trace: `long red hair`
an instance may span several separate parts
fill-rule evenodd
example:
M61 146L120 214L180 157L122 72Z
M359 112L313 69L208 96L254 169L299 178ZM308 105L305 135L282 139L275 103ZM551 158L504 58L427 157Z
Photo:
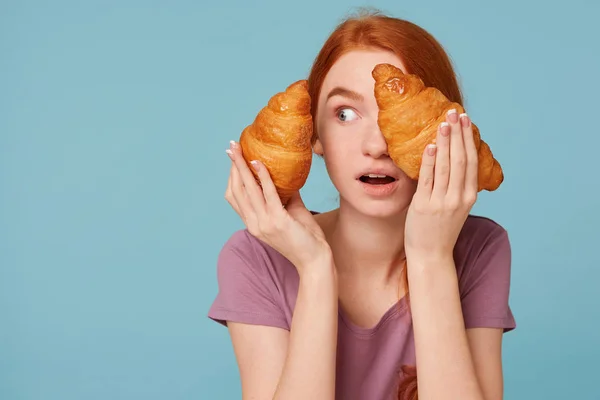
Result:
M393 52L401 59L408 73L418 75L426 86L434 87L441 91L449 100L463 105L463 99L451 61L440 43L428 32L412 22L387 16L377 11L362 11L358 15L347 18L337 26L325 42L313 63L308 79L308 89L312 100L312 116L316 120L316 105L324 79L332 66L342 55L349 51L364 48L375 48ZM416 366L402 366L402 373L404 378L399 385L398 400L418 400ZM406 263L402 275L404 286L408 289ZM313 144L318 134L315 126L313 140Z

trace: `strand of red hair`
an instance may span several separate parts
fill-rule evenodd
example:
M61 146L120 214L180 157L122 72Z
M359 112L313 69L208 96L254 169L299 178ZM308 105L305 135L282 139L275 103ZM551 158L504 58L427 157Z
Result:
M401 19L387 16L376 10L361 9L357 15L348 17L338 25L327 39L313 63L308 79L309 93L312 99L312 117L316 122L316 106L322 84L332 65L345 53L352 50L370 48L380 49L393 52L402 60L407 73L414 74L420 77L426 86L434 87L441 91L449 100L463 105L463 100L456 75L449 57L440 43L427 31L414 23ZM398 400L418 400L416 366L404 365L402 369L403 378L399 385ZM408 300L408 279L405 263L402 273L402 283L407 289L406 295ZM315 126L313 140L313 144L318 134Z

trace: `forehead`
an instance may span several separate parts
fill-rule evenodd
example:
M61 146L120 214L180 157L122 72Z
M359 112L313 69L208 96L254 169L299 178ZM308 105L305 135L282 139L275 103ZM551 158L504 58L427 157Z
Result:
M340 57L333 65L325 78L321 91L321 95L325 95L333 88L337 86L342 86L366 95L373 89L374 80L371 74L374 67L380 63L389 63L405 71L404 65L399 57L391 52L380 50L368 50L355 50L347 53Z

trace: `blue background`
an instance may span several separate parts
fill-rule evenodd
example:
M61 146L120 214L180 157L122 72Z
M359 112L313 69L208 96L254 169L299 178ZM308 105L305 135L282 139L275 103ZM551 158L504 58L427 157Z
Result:
M506 181L498 192L482 194L474 212L494 218L510 231L514 254L511 302L519 328L505 337L506 399L599 399L598 374L600 316L598 234L600 197L598 176L600 61L598 47L598 2L470 1L375 2L313 1L280 2L116 1L15 1L0 1L0 396L2 400L140 399L240 399L240 385L227 331L205 317L216 290L215 262L220 246L242 223L223 198L230 163L223 150L276 91L305 76L324 39L343 16L356 6L371 5L421 24L442 42L455 62L467 100L467 109L505 169ZM321 211L335 207L336 195L319 158L303 191L307 207Z

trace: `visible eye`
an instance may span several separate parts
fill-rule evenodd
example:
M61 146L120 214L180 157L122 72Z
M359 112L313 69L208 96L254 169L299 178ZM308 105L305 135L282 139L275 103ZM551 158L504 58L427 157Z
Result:
M357 117L357 114L350 108L341 108L337 110L336 114L338 119L343 122L347 122Z

